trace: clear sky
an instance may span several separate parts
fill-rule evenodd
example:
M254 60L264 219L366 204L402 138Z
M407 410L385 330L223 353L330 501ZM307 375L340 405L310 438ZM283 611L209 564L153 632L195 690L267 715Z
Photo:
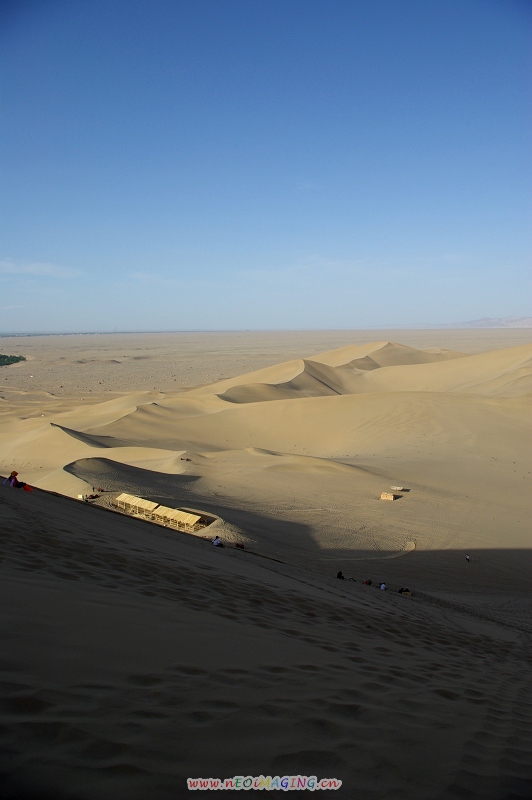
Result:
M0 9L1 128L0 223L0 332L47 331L404 327L490 317L531 316L530 221L530 50L532 35L531 0L83 0L3 0Z

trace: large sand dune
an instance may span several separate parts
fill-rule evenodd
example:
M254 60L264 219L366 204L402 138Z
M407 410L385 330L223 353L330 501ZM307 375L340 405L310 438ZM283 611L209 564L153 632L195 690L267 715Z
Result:
M17 797L41 784L52 796L80 798L184 797L183 776L276 773L336 775L344 781L341 797L445 800L457 797L530 798L531 705L525 689L530 676L524 661L530 627L532 420L532 343L471 354L452 348L416 347L380 340L336 348L187 389L53 397L42 385L16 399L12 389L0 420L0 473L16 470L35 487L73 497L101 486L107 491L97 502L107 506L118 491L132 492L165 505L200 509L220 519L216 527L228 544L244 541L246 551L216 551L209 543L37 490L32 494L2 487L4 593L16 602L3 615L17 655L5 661L5 709L14 734L4 742L18 757L5 767L5 797ZM411 600L360 585L366 577L416 589ZM378 499L393 486L405 487L393 504ZM359 582L342 584L333 577L340 568ZM91 360L80 356L81 371Z
M532 344L473 355L432 348L424 351L390 342L345 346L308 359L295 360L199 388L175 393L139 392L42 418L12 419L5 422L1 465L5 472L16 465L33 484L75 496L98 485L112 491L134 491L150 498L163 498L166 505L188 505L219 513L261 552L327 571L362 559L401 552L453 548L490 548L499 546L503 530L505 547L527 547L529 528ZM394 504L383 504L378 497L392 485L404 485L411 490ZM268 516L268 525L258 527L245 519L258 511ZM304 524L304 537L285 536L286 526Z

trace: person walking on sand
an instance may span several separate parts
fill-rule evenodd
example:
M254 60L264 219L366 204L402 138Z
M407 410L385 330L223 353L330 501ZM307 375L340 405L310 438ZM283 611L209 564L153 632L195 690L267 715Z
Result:
M466 561L469 563L470 561L470 556L471 555L467 554L465 556Z

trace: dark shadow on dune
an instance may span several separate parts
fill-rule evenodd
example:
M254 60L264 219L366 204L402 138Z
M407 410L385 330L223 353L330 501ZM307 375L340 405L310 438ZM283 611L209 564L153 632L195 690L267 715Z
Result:
M265 537L271 535L273 524L286 547L288 538L293 538L296 555L304 545L305 565L323 574L335 575L341 568L346 576L382 578L403 583L407 581L425 589L474 591L483 590L503 593L509 590L529 590L532 571L532 549L516 548L473 548L438 550L414 550L401 555L393 551L339 549L321 549L311 535L309 526L302 522L285 521L272 514L257 513L249 509L234 508L228 500L221 497L213 502L192 491L198 476L151 472L105 459L80 459L64 468L69 473L89 482L98 475L108 491L138 491L139 495L165 504L194 505L235 524L250 533L264 531ZM59 494L35 488L31 497L33 509L36 500L47 498L54 504L59 503L56 520L61 523L62 503L75 503L76 510L92 519L93 509ZM2 517L28 497L25 493L1 485L4 476L0 476L0 505ZM269 539L263 538L261 550L267 554ZM155 533L159 528L142 522ZM287 563L298 565L297 559L287 559ZM465 560L466 553L470 555L471 561ZM146 474L151 482L147 487ZM53 515L53 505L49 510Z
M343 598L386 597L386 602L407 604L401 607L408 611L410 602L421 602L438 606L443 613L450 611L529 634L531 630L530 605L530 575L532 571L532 549L490 549L468 550L472 561L466 561L464 550L414 551L400 558L389 558L389 552L376 556L375 551L320 550L312 540L308 527L302 523L295 525L264 514L244 512L224 504L210 505L197 501L202 510L210 510L255 535L259 548L248 547L238 558L245 558L250 565L261 556L283 564L297 580L323 587L327 585ZM155 552L163 562L174 563L184 543L194 548L212 547L210 541L84 504L63 496L37 489L29 496L0 485L0 519L10 523L1 525L3 566L31 572L37 569L68 577L71 569L73 580L80 569L84 576L88 570L87 555L94 549L124 547L127 557L119 567L127 578L130 561L153 560ZM414 600L403 597L396 592L402 586L414 591ZM346 578L354 580L339 581L335 577L340 568ZM378 588L379 581L385 581L388 590L385 595ZM167 496L152 494L154 500L170 501ZM187 505L195 504L191 496L182 494ZM137 572L133 571L129 578L134 583ZM290 537L294 545L293 549L286 545ZM228 543L231 552L236 556L238 552ZM369 578L373 586L362 585ZM175 504L181 504L178 496L174 495ZM282 540L282 551L275 547Z
M311 527L305 523L285 520L279 516L249 507L236 507L229 497L206 497L201 493L200 476L154 472L102 458L89 458L76 461L64 467L65 471L93 485L101 485L108 491L125 491L168 506L194 508L220 517L251 537L260 553L332 577L340 570L348 577L361 581L369 578L425 591L448 591L498 593L529 591L532 571L532 549L477 549L464 538L464 550L415 550L408 552L334 548L321 548L312 535ZM5 490L0 493L0 505L21 493L0 486ZM469 562L464 558L467 551L474 560ZM150 525L154 534L160 529Z
M120 491L138 495L155 502L157 497L162 498L158 501L167 503L170 499L177 502L182 502L182 498L190 496L185 493L185 486L199 480L199 476L156 472L103 458L80 459L65 466L64 470L90 484L96 482L107 491L115 492Z
M283 549L289 552L292 547L296 554L301 547L320 552L310 534L310 527L304 523L296 523L282 520L277 517L247 509L236 508L222 497L214 502L194 491L194 484L200 480L199 476L155 472L103 458L79 459L64 467L65 471L93 485L97 485L111 492L127 492L170 507L192 507L208 514L212 514L237 527L261 543L261 552L266 550L261 538L271 539L272 555L278 557L278 551L275 545L276 541L282 542ZM272 537L272 528L275 533Z
M527 589L532 571L532 550L524 550L518 559L515 550L496 549L483 549L476 551L472 543L466 545L467 550L419 551L352 550L347 548L327 549L321 548L312 535L311 527L303 522L294 522L250 507L236 507L229 498L220 496L215 499L204 496L196 485L201 478L194 476L153 472L101 458L77 460L64 469L91 484L98 480L108 491L125 491L171 507L183 506L197 509L220 517L246 534L254 541L261 554L270 555L295 566L302 565L322 574L335 575L340 569L348 576L360 581L368 578L410 586L427 591L445 591L449 589L464 591L503 592L514 589L520 591ZM468 551L475 560L468 563L464 557Z
M130 446L135 446L135 443L130 441L118 439L110 436L103 436L88 434L54 423L50 423L52 427L57 427L70 436L92 447L104 448Z
M456 612L487 624L496 624L519 632L530 633L530 575L532 571L532 549L495 549L469 550L472 561L467 562L464 550L414 551L400 558L376 557L375 551L320 550L312 540L308 527L301 523L296 525L259 513L242 512L222 503L214 506L197 501L204 511L211 510L255 535L260 545L255 554L250 546L241 555L228 543L232 557L244 558L249 565L261 556L281 562L290 572L298 580L335 590L341 605L345 598L361 599L381 596L394 605L400 602L407 613L413 603L427 603L440 609L441 613ZM152 561L156 552L162 563L174 564L183 544L196 548L212 547L209 541L83 504L69 498L37 489L29 496L0 485L0 519L10 523L2 525L3 567L32 572L39 569L76 580L78 571L88 579L90 553L109 547L109 554L103 558L104 565L117 548L124 548L124 560L117 566L132 586L138 579L135 564ZM404 598L396 592L402 586L414 591L414 598ZM177 505L181 499L192 506L190 494L174 497ZM335 577L340 568L346 577L354 580L339 581ZM388 588L386 594L377 589L379 581L385 581ZM153 499L167 501L171 498L154 494ZM372 586L361 585L368 577L374 582ZM275 546L281 539L283 546L281 554ZM294 549L286 546L289 538L294 542ZM266 563L261 557L256 563ZM92 577L98 582L98 572Z
M370 578L374 581L384 580L389 583L407 586L428 592L457 592L492 595L514 592L529 592L532 569L532 549L472 549L456 550L412 551L395 558L384 552L380 556L375 552L344 550L321 551L319 557L322 572L327 564L331 575L341 569L346 576L362 580ZM465 553L470 552L473 560L466 562Z

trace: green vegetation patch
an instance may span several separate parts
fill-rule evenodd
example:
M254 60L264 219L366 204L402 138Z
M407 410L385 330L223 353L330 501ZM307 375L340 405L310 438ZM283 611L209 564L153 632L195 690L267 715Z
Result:
M12 364L23 361L26 361L26 358L24 356L20 356L0 354L0 366L4 366Z

